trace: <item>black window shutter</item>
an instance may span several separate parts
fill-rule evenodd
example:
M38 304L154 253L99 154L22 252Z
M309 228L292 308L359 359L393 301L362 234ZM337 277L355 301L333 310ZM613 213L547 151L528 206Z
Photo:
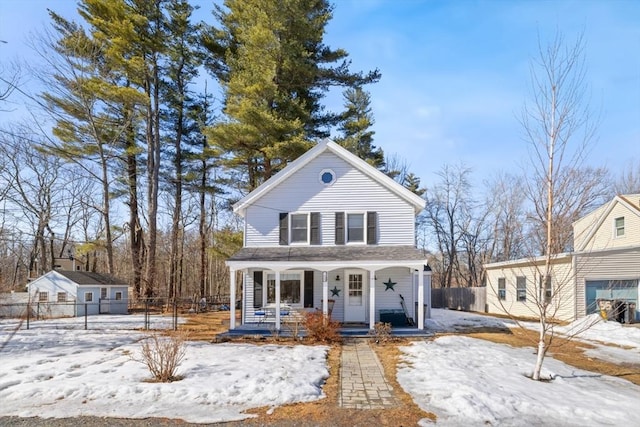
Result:
M310 244L315 245L320 245L320 213L316 212L312 212L310 215Z
M253 276L254 281L253 288L253 294L254 298L253 303L254 308L259 308L263 306L263 271L254 271Z
M345 245L345 223L344 225L345 220L345 216L344 212L335 212L335 245Z
M367 244L377 244L377 212L367 212Z
M305 308L313 307L313 298L314 276L314 271L304 271L304 299L303 303Z
M279 216L279 224L280 228L279 233L279 244L282 245L288 245L288 213L280 213Z

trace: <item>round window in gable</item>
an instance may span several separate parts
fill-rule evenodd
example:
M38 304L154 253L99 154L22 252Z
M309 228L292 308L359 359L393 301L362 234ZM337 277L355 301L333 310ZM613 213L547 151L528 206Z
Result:
M336 178L335 176L335 172L329 169L325 169L320 172L320 173L319 177L321 182L326 185L330 185L334 183Z

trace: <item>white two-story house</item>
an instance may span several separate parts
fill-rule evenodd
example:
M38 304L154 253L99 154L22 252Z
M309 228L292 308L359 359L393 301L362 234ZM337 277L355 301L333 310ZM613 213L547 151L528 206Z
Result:
M571 321L599 310L598 300L622 301L635 305L636 311L631 314L631 320L638 320L640 269L640 194L615 196L611 201L573 223L574 251L553 256L550 278L542 279L544 262L542 257L494 263L485 265L487 276L487 306L490 313L508 313L515 316L530 317L537 316L536 302L547 299L550 305L550 312L559 320Z
M425 200L411 192L345 149L330 140L323 140L234 205L234 212L244 217L244 243L242 249L229 258L231 301L236 301L236 272L242 272L242 324L261 322L265 306L273 306L275 327L280 328L282 305L300 310L320 310L327 315L331 306L331 318L341 322L365 323L371 330L380 318L380 309L401 309L401 294L418 328L423 330L425 316L429 316L430 274L425 272L426 256L415 248L415 217L425 206ZM236 328L235 309L232 303L230 329ZM427 307L419 311L414 307Z

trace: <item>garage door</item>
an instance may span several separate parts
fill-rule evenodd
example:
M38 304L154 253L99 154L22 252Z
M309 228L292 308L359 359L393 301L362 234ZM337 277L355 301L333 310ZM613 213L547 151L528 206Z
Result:
M586 281L586 310L587 314L595 313L598 311L597 302L598 295L602 296L606 295L607 299L622 299L635 301L638 306L638 280L600 280L598 281Z

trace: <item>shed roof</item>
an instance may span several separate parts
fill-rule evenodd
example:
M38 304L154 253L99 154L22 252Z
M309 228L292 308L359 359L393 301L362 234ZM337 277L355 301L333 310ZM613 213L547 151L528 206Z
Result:
M126 285L126 281L119 279L107 274L97 273L93 272L79 271L57 270L55 271L72 281L80 285Z

